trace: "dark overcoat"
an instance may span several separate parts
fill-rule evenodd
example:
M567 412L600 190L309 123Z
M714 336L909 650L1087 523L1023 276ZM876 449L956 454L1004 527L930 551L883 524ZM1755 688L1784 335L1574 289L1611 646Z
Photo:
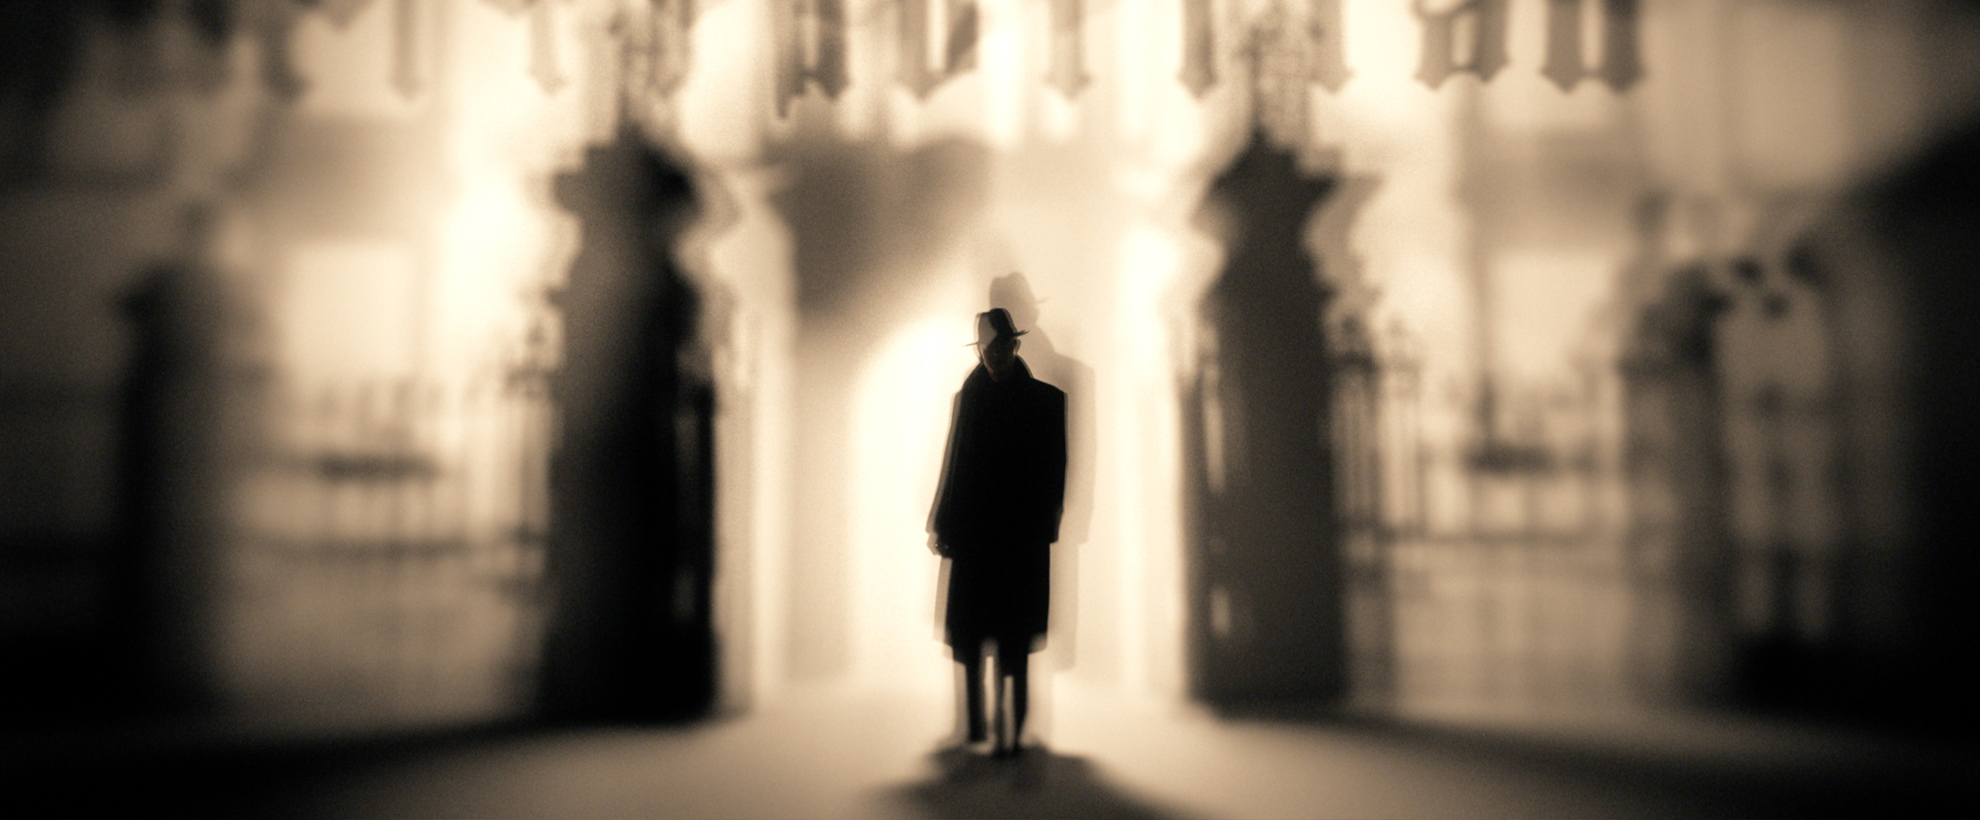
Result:
M1005 381L993 380L981 364L969 375L958 395L943 471L931 520L931 530L950 556L945 623L948 644L962 651L971 651L986 639L996 639L1002 647L1035 647L1046 631L1049 605L1050 545L1058 539L1066 479L1066 396L1060 389L1034 378L1020 358Z

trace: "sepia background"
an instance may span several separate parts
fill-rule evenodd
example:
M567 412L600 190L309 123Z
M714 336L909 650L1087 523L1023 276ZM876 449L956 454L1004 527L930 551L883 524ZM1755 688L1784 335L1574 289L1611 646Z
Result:
M337 760L390 759L412 739L520 731L525 746L558 727L648 727L678 780L736 786L704 803L585 804L574 813L736 815L751 777L860 780L830 751L807 758L783 714L928 717L863 745L925 754L946 731L954 671L940 642L940 573L926 533L953 394L973 366L974 313L1009 308L1033 373L1069 393L1070 477L1034 710L1041 744L1078 750L1143 778L1189 814L1633 813L1614 804L1367 801L1243 803L1301 777L1214 775L1090 714L1129 708L1135 727L1183 720L1198 749L1299 761L1247 727L1483 726L1519 735L1571 719L1603 743L1641 743L1643 726L1690 720L1756 756L1858 747L1749 725L1966 749L1972 727L1961 668L1976 635L1970 526L1980 481L1971 272L1980 260L1980 6L1943 0L97 0L8 4L0 28L0 635L18 694L2 705L13 760L60 743L79 767L132 743L284 750L287 776L317 771L321 744L367 739ZM941 790L909 793L910 813L1122 814L1087 790L1029 803ZM1754 803L1650 778L1651 814L1875 809L1884 803ZM561 813L573 803L480 804L450 780L426 803L368 793L362 814ZM1679 743L1686 783L1743 781ZM711 764L753 744L785 750L760 770ZM1514 754L1471 737L1407 752ZM799 800L778 814L869 813ZM1059 755L1046 774L1098 783ZM1926 809L1972 810L1965 787ZM584 746L591 770L628 759ZM248 811L315 812L276 800Z

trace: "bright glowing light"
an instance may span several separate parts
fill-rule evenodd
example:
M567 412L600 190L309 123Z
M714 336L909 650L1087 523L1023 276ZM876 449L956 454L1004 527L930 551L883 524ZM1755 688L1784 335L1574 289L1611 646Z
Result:
M723 679L753 702L774 698L785 678L784 648L789 609L793 505L791 480L792 422L798 406L793 398L795 317L789 230L768 205L775 178L767 171L716 165L714 171L739 206L735 222L718 235L706 237L706 273L734 293L739 304L727 353L717 355L718 383L727 376L718 410L723 420L717 432L717 513L720 535L716 597L721 612L738 603L725 628L745 622L748 628L723 632L725 676L747 668L747 679Z
M700 10L691 37L695 55L692 68L672 101L681 140L704 160L719 162L752 155L761 148L768 101L755 100L753 92L767 92L767 72L761 71L771 60L764 52L767 40L758 33L769 29L768 4L734 2L715 4ZM857 95L848 94L848 103Z
M1503 253L1493 271L1498 309L1495 345L1509 373L1537 379L1563 371L1578 347L1588 341L1595 312L1613 291L1613 271L1621 262L1618 251L1559 249Z
M484 163L463 163L471 166L470 175L441 229L444 251L433 308L437 318L434 355L437 372L457 376L496 365L490 358L497 353L513 353L513 340L522 336L524 286L541 278L543 272L534 261L542 259L547 237L544 229L554 216L525 202L515 180Z
M1383 0L1344 0L1342 7L1342 28L1347 34L1343 42L1347 64L1355 71L1354 76L1343 88L1339 95L1353 106L1357 129L1394 129L1393 138L1405 137L1417 125L1425 107L1434 105L1439 95L1412 78L1420 49L1421 27L1408 4Z
M854 565L851 577L854 675L877 685L946 691L950 678L936 607L939 560L926 547L927 516L939 476L953 393L974 363L969 350L955 342L967 325L954 317L960 313L925 316L894 334L874 353L856 391L854 414L851 537Z
M1166 335L1161 319L1160 304L1181 269L1182 253L1175 238L1151 225L1141 224L1129 228L1120 240L1117 284L1120 314L1117 319L1115 340L1125 354L1124 361L1138 378L1166 378L1164 347L1145 343L1150 339L1159 339Z
M1071 141L1079 134L1081 121L1080 110L1074 102L1066 100L1060 93L1052 92L1041 97L1039 117L1041 131L1048 141L1062 144Z
M1175 682L1174 645L1181 637L1168 613L1179 581L1175 573L1181 522L1173 502L1180 485L1179 434L1172 401L1149 401L1148 397L1173 395L1175 385L1164 303L1182 269L1183 257L1176 238L1145 222L1128 228L1119 243L1114 326L1114 372L1103 380L1109 385L1100 450L1118 463L1113 476L1113 501L1122 589L1120 623L1131 692L1166 689Z
M437 377L455 379L491 374L518 354L516 341L524 337L534 294L562 272L575 227L573 218L555 207L543 190L554 172L565 170L606 117L589 109L592 102L582 91L598 79L574 65L561 70L574 85L549 95L522 69L530 60L526 27L482 3L449 7L458 33L448 41L449 64L440 79L449 86L447 148L455 188L450 209L439 231L438 275L431 305L436 317L432 354Z
M1147 63L1153 56L1148 50L1133 47L1129 44L1143 42L1153 36L1152 23L1148 18L1146 4L1118 4L1103 15L1097 15L1093 25L1112 23L1115 36L1111 39L1119 45L1113 50L1114 61L1112 68L1118 77L1115 128L1118 133L1131 138L1139 135L1145 126L1150 102L1146 84L1139 80L1151 71Z
M278 322L283 331L280 356L292 378L307 385L409 377L417 360L418 296L417 263L412 245L401 242L379 241L314 242L293 250L288 268Z
M1033 76L1036 72L1027 59L1027 47L1034 29L1028 25L1027 7L1012 3L981 2L979 6L981 38L979 45L979 61L983 84L985 135L992 145L1001 148L1015 146L1026 134L1027 97L1042 92Z
M303 16L296 35L297 60L310 88L294 115L298 132L327 127L408 137L389 141L389 160L432 164L434 191L395 179L338 203L350 209L439 202L412 210L385 235L349 235L303 223L299 242L283 248L273 313L284 392L275 424L283 457L244 480L242 526L250 546L231 558L240 587L226 661L242 699L286 711L277 720L431 721L517 709L513 670L528 663L528 612L488 580L523 580L539 553L515 536L543 531L548 418L540 402L507 388L543 288L563 266L572 221L541 192L604 121L584 93L598 79L580 64L560 67L571 83L561 95L546 94L529 75L528 29L484 3L413 4L412 87L393 83L401 34L390 4L373 4L343 29ZM354 558L323 563L268 562L266 544L307 544L314 553ZM449 557L436 563L394 561L390 550L406 543L449 544ZM294 466L347 463L387 477L349 480ZM377 171L361 151L352 157L305 155L300 162L346 162L358 177ZM351 625L388 617L417 626L389 635ZM583 15L570 12L554 36L566 40Z

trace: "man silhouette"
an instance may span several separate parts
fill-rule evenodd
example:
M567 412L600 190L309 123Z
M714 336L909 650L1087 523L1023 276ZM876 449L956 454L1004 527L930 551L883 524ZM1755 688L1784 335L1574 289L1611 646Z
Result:
M1006 309L996 308L978 315L978 365L958 392L943 473L931 519L932 543L937 553L950 560L945 621L947 641L964 672L968 741L975 744L991 739L985 723L983 665L986 653L996 658L996 755L1006 756L1018 753L1027 709L1028 655L1042 643L1048 620L1051 544L1057 541L1064 500L1066 468L1066 396L1060 389L1034 378L1018 353L1020 335ZM1006 685L1011 701L1005 712Z

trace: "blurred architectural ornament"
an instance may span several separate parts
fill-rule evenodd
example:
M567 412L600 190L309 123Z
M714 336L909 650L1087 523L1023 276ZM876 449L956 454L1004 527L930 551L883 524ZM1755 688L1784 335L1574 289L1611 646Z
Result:
M1282 5L1274 4L1251 26L1243 51L1250 74L1254 125L1276 144L1290 149L1307 143L1307 93L1305 74L1297 40L1288 36L1287 15Z
M1183 61L1179 79L1195 96L1202 97L1216 82L1214 26L1212 0L1183 0Z
M1091 80L1084 67L1083 48L1084 12L1082 0L1051 0L1051 28L1050 65L1046 82L1069 99L1074 98Z
M1507 42L1509 0L1413 0L1413 7L1422 24L1422 43L1417 78L1433 88L1438 87L1453 73L1470 72L1487 82L1508 63Z
M30 156L46 102L60 95L76 57L73 32L85 19L105 15L122 30L142 26L164 14L182 18L216 50L239 31L257 42L262 83L276 98L295 99L307 85L291 54L295 26L308 15L318 14L342 30L385 3L390 14L392 86L407 98L424 92L433 5L407 0L187 0L55 6L26 16L8 32L9 50L25 54L0 77L0 90L14 96L7 142ZM1180 83L1200 98L1219 82L1220 48L1261 49L1255 61L1283 101L1268 114L1275 134L1290 130L1307 83L1338 92L1353 75L1345 61L1342 0L1272 0L1247 23L1233 12L1222 19L1251 32L1220 46L1217 0L1181 0ZM1639 0L1547 0L1545 76L1565 91L1594 76L1621 93L1640 81ZM850 85L847 0L772 0L770 20L776 50L774 91L778 113L813 84L834 100ZM950 79L975 68L983 20L974 0L909 0L887 0L894 14L896 79L922 99ZM1435 88L1453 73L1471 73L1487 81L1507 64L1510 0L1411 0L1423 32L1417 78ZM628 63L627 92L666 97L679 89L691 68L691 30L700 14L695 0L645 0L638 26L616 25L613 34L629 42L642 60ZM1071 99L1093 81L1085 66L1086 0L1050 0L1046 70L1040 80ZM529 54L525 68L546 93L555 93L570 82L558 42L557 0L480 0L527 25ZM205 89L224 86L226 60L194 56L208 66L195 80ZM1591 13L1599 16L1598 26L1584 25ZM1590 35L1600 39L1599 49L1584 42Z
M292 3L275 0L245 3L244 26L257 42L261 55L261 81L271 94L284 99L295 99L308 86L294 63L294 56L290 44L290 34L296 20L302 12Z
M895 0L898 16L899 49L897 79L918 97L924 99L937 87L956 75L976 68L980 24L978 7L975 0L945 0L945 16L941 41L941 63L931 66L927 40L930 23L931 0Z
M1349 74L1343 62L1334 21L1338 21L1338 0L1314 0L1306 17L1298 17L1283 3L1274 3L1252 23L1242 50L1251 75L1254 123L1279 145L1294 147L1307 144L1309 85L1317 80L1331 91L1339 88Z
M392 55L391 76L393 87L405 96L411 97L420 92L423 80L418 67L420 29L419 4L412 0L389 0L392 4ZM320 0L309 5L338 29L346 29L375 4L376 0ZM292 75L280 78L281 85L270 84L275 89L300 88ZM272 28L285 40L289 34L291 25L284 25ZM284 58L279 63L286 68L287 45L278 47ZM264 48L274 45L264 40ZM285 15L292 22L294 15Z
M294 65L291 41L296 26L307 14L320 14L337 29L345 29L378 4L379 0L191 0L182 3L146 2L113 3L107 14L122 27L142 26L162 14L179 14L216 49L238 31L256 40L262 55L260 63L263 85L278 97L295 98L309 84ZM409 97L421 92L427 79L421 71L422 28L429 5L413 0L390 0L392 51L391 80L397 91ZM483 0L512 15L529 15L531 54L528 69L548 93L566 83L554 39L556 21L549 0ZM656 49L667 58L656 62L656 77L669 77L662 85L677 84L686 67L685 31L694 18L692 0L653 0ZM70 48L71 38L47 27L71 27L98 11L93 4L77 4L35 16L16 36L24 39L52 37L44 50ZM49 54L50 59L31 61L58 73L71 62L66 55ZM22 81L11 75L3 80L12 85ZM206 85L217 87L223 83L208 81Z
M1344 40L1341 19L1340 0L1309 0L1308 11L1302 30L1304 36L1301 41L1306 47L1304 54L1308 81L1317 83L1330 92L1338 92L1352 75L1345 62Z
M553 93L562 88L567 81L560 68L555 42L554 21L548 3L540 1L531 6L529 19L531 52L529 71L546 93Z
M659 114L658 121L648 123L663 132L670 130L670 100L686 80L694 54L690 32L698 14L695 0L651 0L642 4L630 4L621 8L611 16L607 31L616 48L618 63L620 117L638 117Z
M1283 99L1285 103L1303 110L1307 85L1317 83L1331 92L1338 92L1352 75L1345 62L1339 0L1307 0L1303 8L1286 0L1274 0L1250 24L1241 49L1253 69L1256 90ZM1199 98L1216 84L1213 6L1206 0L1184 0L1184 65L1180 79Z
M669 95L678 89L686 77L692 56L690 34L697 12L696 0L652 0L649 27L646 81L658 95Z
M1541 73L1564 91L1570 91L1585 77L1599 77L1617 92L1627 91L1642 75L1637 43L1638 29L1638 0L1600 0L1601 60L1598 66L1591 67L1586 64L1584 38L1588 35L1583 19L1587 9L1585 0L1549 0L1547 10L1547 55Z
M393 54L391 80L394 87L401 95L409 98L419 94L423 83L418 61L420 36L418 12L414 0L394 0Z
M787 114L791 100L801 95L808 86L815 83L828 99L836 100L848 85L845 0L778 0L773 9L773 36L777 47L776 74L776 105L779 116Z
M319 0L315 7L338 28L346 28L375 0Z
M561 70L555 42L555 19L548 0L483 0L512 16L528 14L530 53L528 71L546 93L554 93L568 82Z

